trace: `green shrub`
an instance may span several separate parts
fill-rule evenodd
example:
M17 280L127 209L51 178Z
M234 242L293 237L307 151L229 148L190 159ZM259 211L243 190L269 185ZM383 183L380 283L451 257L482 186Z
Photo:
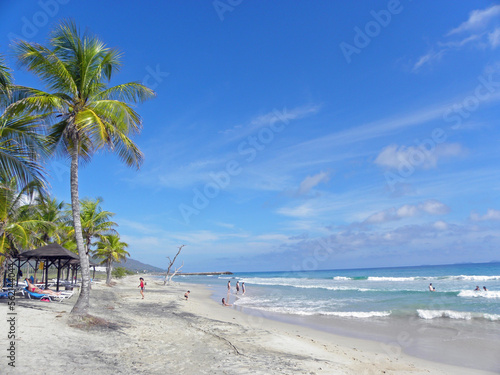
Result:
M123 267L117 267L112 270L112 277L119 279L127 275L132 275L135 273Z

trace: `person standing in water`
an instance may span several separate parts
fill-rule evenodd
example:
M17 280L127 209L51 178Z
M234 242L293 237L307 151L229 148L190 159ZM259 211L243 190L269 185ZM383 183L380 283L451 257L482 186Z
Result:
M242 285L242 295L246 294L245 293L245 284L243 281L241 287Z
M435 292L436 288L435 290L435 287L432 286L432 283L430 283L429 286L429 291L434 292Z
M237 281L236 284L236 293L237 295L240 289L239 281Z
M229 293L231 289L230 280L229 280L227 284L228 293Z

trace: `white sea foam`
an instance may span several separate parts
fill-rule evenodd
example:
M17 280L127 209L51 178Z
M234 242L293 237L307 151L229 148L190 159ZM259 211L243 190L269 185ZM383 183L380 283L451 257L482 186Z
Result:
M500 320L500 314L477 313L465 312L449 310L417 310L419 317L423 319L447 318L454 319L464 320L479 319L484 319L492 321L496 321Z
M296 308L288 306L255 306L254 308L270 312L276 313L297 315L304 316L332 316L354 318L364 318L381 317L385 317L391 315L391 311L372 311L366 312L354 311L342 312L326 311L312 307L308 308L304 306L301 308Z
M288 278L249 278L244 281L249 285L256 285L279 286L285 286L297 288L308 289L325 289L335 291L372 291L372 289L364 288L355 288L347 286L343 286L331 285L333 284L332 280L312 279Z
M485 313L484 315L483 313L483 317L488 320L495 321L499 321L500 319L500 315L498 314L489 314Z
M472 313L468 312L464 312L449 310L424 310L418 309L417 312L419 317L423 319L447 318L456 319L468 320L472 319Z
M390 316L392 312L388 311L370 311L368 312L326 312L322 313L322 315L326 315L344 317L361 318L382 317Z
M339 276L335 276L334 278L333 276L333 280L340 281L345 281L352 280L352 278L348 277Z
M459 275L457 276L451 276L445 277L455 280L476 281L483 281L500 280L500 276L498 275L487 276L485 275Z
M481 291L465 290L461 290L458 295L459 297L480 298L486 298L495 299L500 298L500 291Z
M428 279L425 277L368 277L368 281L413 281L419 279L423 280Z

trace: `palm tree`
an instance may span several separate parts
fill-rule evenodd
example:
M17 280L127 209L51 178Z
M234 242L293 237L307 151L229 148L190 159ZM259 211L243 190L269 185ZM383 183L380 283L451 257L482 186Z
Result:
M92 243L92 239L100 239L103 235L116 233L113 227L118 225L109 219L115 215L115 214L111 212L103 210L100 205L103 200L99 196L96 200L84 199L81 202L81 221L83 237L86 251L88 254Z
M89 261L83 238L80 214L78 186L78 169L80 160L90 161L92 156L97 150L105 148L118 154L119 158L129 166L141 166L143 154L129 136L141 132L141 120L138 114L128 103L138 103L153 97L155 92L137 82L127 83L108 88L107 84L120 66L120 55L117 50L108 48L99 38L88 33L81 33L73 22L65 21L53 30L48 47L24 41L15 42L14 50L20 64L39 77L48 87L48 92L25 87L26 96L8 107L8 111L15 114L24 113L50 115L52 122L49 133L52 150L63 155L69 155L71 162L70 176L72 213L76 240L82 271L82 283L80 295L77 302L72 310L72 314L85 315L89 308L90 278Z
M64 209L66 205L63 201L57 201L57 199L43 196L37 196L34 202L33 213L33 217L50 224L49 228L40 228L43 229L37 232L37 236L38 246L46 245L55 242L61 244L66 237L67 230L70 220Z
M0 170L5 171L5 177L9 180L14 176L22 183L26 185L33 181L44 182L43 168L40 164L40 158L45 152L46 146L44 137L38 132L41 122L43 116L37 115L18 114L17 117L3 111L14 99L22 97L24 90L19 90L17 86L12 85L12 77L9 70L5 64L3 57L0 54Z
M101 258L104 260L99 264L106 264L106 270L107 274L106 283L109 285L111 282L111 277L113 262L118 262L125 259L130 255L125 249L129 244L120 241L119 235L115 234L110 234L108 235L102 236L101 240L97 243L97 249L93 253L93 255L99 258Z
M0 214L0 253L5 254L0 257L0 275L2 275L6 264L10 257L17 254L34 245L32 241L35 233L42 228L48 228L51 224L33 217L33 205L30 203L33 197L29 192L37 190L36 181L24 186L20 189L18 180L14 177L9 180L6 179L3 173L0 173ZM0 285L3 281L3 276L0 280Z

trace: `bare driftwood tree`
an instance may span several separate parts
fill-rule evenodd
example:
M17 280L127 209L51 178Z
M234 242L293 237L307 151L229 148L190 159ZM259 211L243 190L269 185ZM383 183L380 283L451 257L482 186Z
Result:
M167 269L167 272L165 276L164 285L168 283L166 282L170 282L171 278L178 272L183 265L177 269L175 271L173 275L169 278L170 271L182 249L185 245L181 245L178 249L178 251L174 257L172 261L171 258L167 256L167 258L169 261L169 265Z
M175 269L175 270L169 278L168 277L167 285L170 285L170 282L172 279L183 266L184 265L184 261L181 266Z

